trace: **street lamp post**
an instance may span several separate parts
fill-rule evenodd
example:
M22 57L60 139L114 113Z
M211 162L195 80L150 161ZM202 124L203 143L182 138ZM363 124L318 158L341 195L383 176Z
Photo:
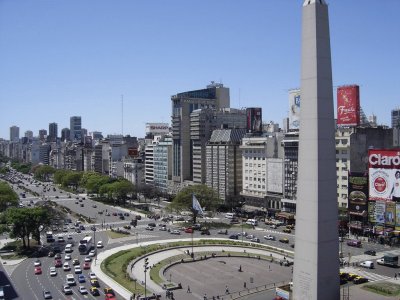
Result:
M242 230L241 235L241 239L243 243L244 228L243 225L244 227L243 221L243 217L241 220L241 230L242 228L241 232Z
M145 258L144 267L143 265L144 269L144 275L145 279L144 277L145 284L144 288L145 292L144 290L145 296L145 300L147 297L147 279L146 281L147 277L146 275L148 268L149 270L148 263L149 265L148 260L148 258Z

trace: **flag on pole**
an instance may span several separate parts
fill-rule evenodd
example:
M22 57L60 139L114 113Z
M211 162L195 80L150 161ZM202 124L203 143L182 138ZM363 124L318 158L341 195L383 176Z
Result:
M196 212L200 215L203 215L204 214L199 202L195 196L196 195L192 194L192 206L193 210L198 211Z

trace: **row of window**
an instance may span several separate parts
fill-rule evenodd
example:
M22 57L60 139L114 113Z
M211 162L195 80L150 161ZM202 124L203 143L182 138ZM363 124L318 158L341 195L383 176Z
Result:
M261 167L265 168L267 166L264 164L256 164L255 162L253 166L253 163L245 163L245 167Z

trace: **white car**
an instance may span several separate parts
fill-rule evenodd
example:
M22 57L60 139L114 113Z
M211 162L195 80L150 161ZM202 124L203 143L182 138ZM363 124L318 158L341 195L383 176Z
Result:
M263 239L270 240L274 241L275 239L275 237L271 235L267 235L263 237L265 238Z
M57 276L57 271L55 267L50 267L50 276L53 276L51 277L56 276Z
M66 271L70 271L71 269L71 268L68 262L65 262L63 265L63 270Z
M91 272L89 274L89 278L92 279L97 279L97 277L95 273Z
M79 286L79 292L82 294L87 294L88 292L86 288L87 287L81 286Z
M69 286L76 285L76 282L73 275L72 274L68 274L66 277L66 282Z
M91 250L88 255L90 257L94 257L96 255L96 251L95 250Z
M75 266L74 269L75 274L81 274L82 272L82 270L80 266Z
M178 230L173 230L169 233L171 234L180 235L180 231Z
M41 266L41 261L40 260L36 260L34 263L34 265L35 267L40 266Z
M87 256L84 258L84 262L91 262L92 260L93 259L89 256Z
M97 248L103 248L103 244L102 241L98 241L97 244Z
M65 261L70 260L72 259L70 258L72 258L70 254L66 254L64 258L64 260L67 260Z

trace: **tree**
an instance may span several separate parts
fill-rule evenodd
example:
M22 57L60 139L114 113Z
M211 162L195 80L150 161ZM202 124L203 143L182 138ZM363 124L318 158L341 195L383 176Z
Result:
M192 212L193 216L193 221L196 222L197 212L193 208L192 203L194 193L202 208L208 211L215 211L222 202L218 195L214 190L210 188L205 185L193 185L195 186L190 186L183 189L176 195L169 206L169 209L174 210L179 212L183 210L187 210Z
M54 177L54 182L57 184L62 184L64 177L71 171L63 170L57 170L56 172L55 170Z
M81 185L82 185L87 189L88 193L90 193L99 194L100 187L105 184L109 183L110 179L108 176L103 175L96 173L85 173L82 178L81 181Z
M74 172L68 172L63 178L62 185L66 187L71 187L76 190L78 187L82 177L82 172L78 172L76 171Z
M46 181L48 181L51 175L55 173L55 169L53 167L46 165L39 165L34 168L34 177L39 180Z
M128 197L128 194L132 194L134 191L134 186L132 183L125 179L121 179L121 180L115 182L111 184L112 188L112 193L115 198L116 198L118 205L122 205L121 204L125 206L127 197Z
M8 184L4 182L0 182L0 212L4 211L8 208L10 207L14 207L18 206L19 201L19 197L18 196L14 191Z

